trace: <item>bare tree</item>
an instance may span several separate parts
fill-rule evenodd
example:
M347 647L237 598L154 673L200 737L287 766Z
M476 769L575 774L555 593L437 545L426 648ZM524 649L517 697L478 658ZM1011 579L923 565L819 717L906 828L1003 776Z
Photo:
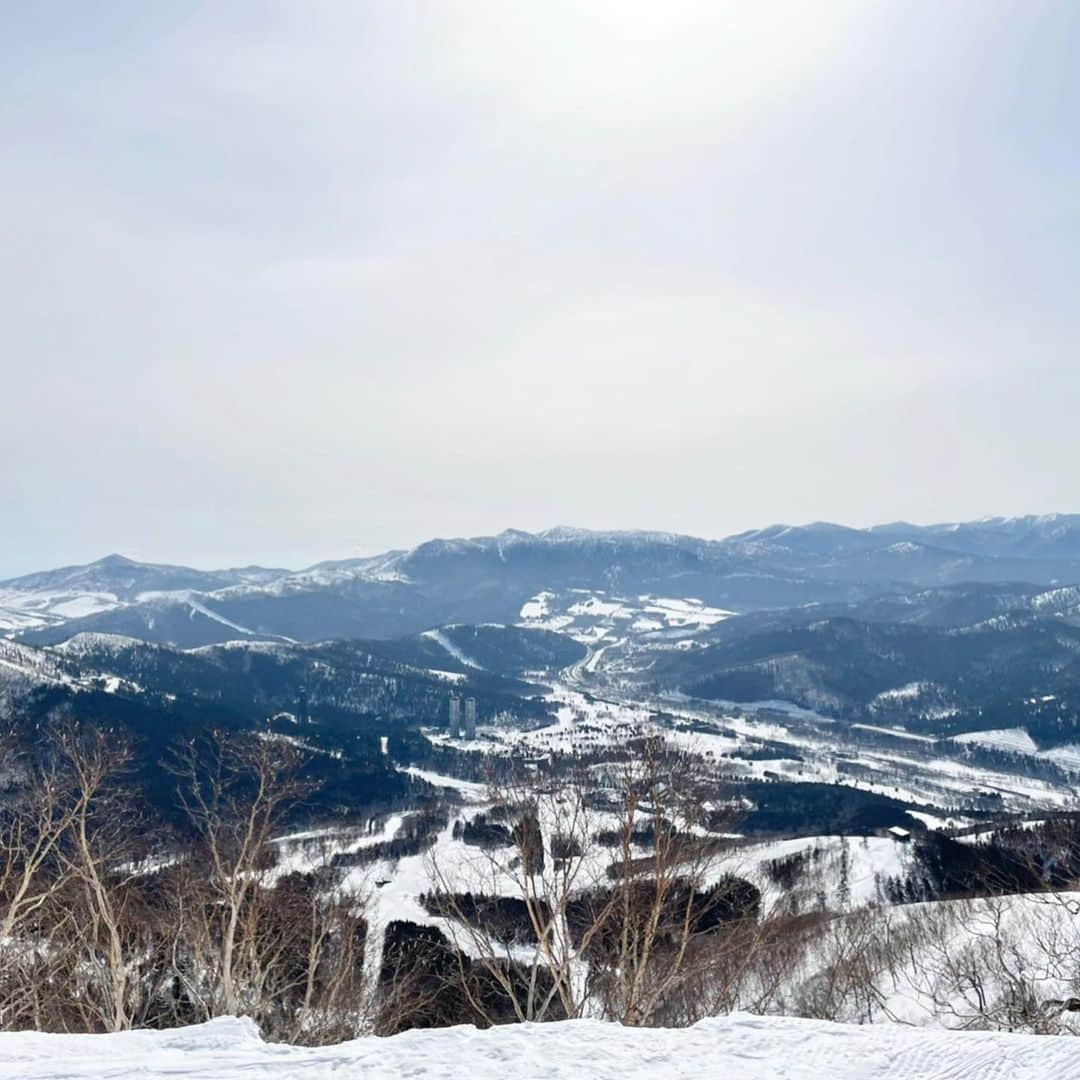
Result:
M472 855L456 852L453 862L436 854L431 860L431 876L436 888L435 906L458 958L460 984L476 1012L490 1022L498 1004L518 1020L540 1020L593 1014L639 1025L685 1016L690 984L716 1006L728 999L758 940L758 893L749 883L722 873L722 831L731 815L699 759L652 736L639 741L620 763L590 770L562 766L557 776L520 768L499 776L490 785L490 802L511 824L504 842L481 844ZM494 986L500 991L494 1000L483 989Z
M887 973L895 971L901 948L887 914L877 907L865 907L855 911L836 915L821 913L815 921L812 933L803 939L804 962L813 957L817 969L805 974L802 983L795 990L792 1008L800 1015L827 1020L869 1023L879 1018L889 1018L880 982Z
M322 893L309 881L300 881L296 899L282 907L299 933L300 954L299 975L294 993L286 998L284 1041L323 1044L357 1036L369 1030L374 1022L375 1006L368 994L363 974L363 954L367 930L362 897ZM277 886L277 893L282 893L287 883Z
M586 990L581 952L592 938L587 929L581 941L574 941L569 919L571 905L578 892L596 883L584 787L573 773L560 779L541 777L523 768L492 777L489 784L491 803L509 823L507 843L456 848L461 857L449 864L432 851L428 870L436 891L432 900L457 955L459 986L478 1015L489 1023L498 1019L496 1008L506 1007L519 1022L581 1016ZM495 1003L483 987L495 987L501 992ZM509 906L515 908L509 919L520 924L516 930L506 926Z
M17 1026L31 1017L35 1028L116 1031L147 1022L156 983L152 975L153 939L158 930L144 902L146 891L129 863L140 832L131 791L123 783L130 752L123 738L103 728L51 727L38 750L38 765L26 766L4 822L3 867L7 935L0 953L5 1001L4 1026Z
M58 859L58 849L74 818L76 798L71 779L58 756L31 756L22 752L13 730L0 737L0 782L4 783L0 805L0 1027L9 1029L27 1026L40 1028L52 1024L51 988L58 984L61 964L55 952L44 948L40 928L50 918L49 903L64 887L67 879Z
M68 830L58 849L61 860L72 881L68 911L73 921L68 939L76 956L76 967L84 973L84 990L79 999L85 1009L94 1013L105 1031L123 1031L132 1025L130 998L139 993L138 976L130 952L128 906L133 891L126 888L124 861L133 854L133 840L137 832L132 810L133 797L122 785L122 775L131 755L125 741L98 728L84 733L70 727L58 734L58 746L73 779L75 798Z
M302 775L306 757L293 743L264 736L224 735L180 747L170 765L180 780L179 799L197 838L197 856L187 862L179 895L181 936L174 965L189 997L206 1016L240 1013L253 1016L269 1037L294 1042L328 1041L357 1034L372 1022L373 1006L362 991L362 966L365 932L363 897L340 895L330 883L314 875L281 875L270 841L289 813L316 787Z
M590 918L598 948L590 950L593 974L607 1016L627 1025L645 1025L685 1017L685 987L693 985L703 1012L691 1019L720 1010L729 1000L732 988L760 943L758 892L750 883L724 872L725 848L721 833L730 831L735 813L700 758L688 751L671 748L659 734L642 739L616 773L614 786L617 839L616 857L608 872L614 879L609 902L600 904Z
M20 751L15 733L7 732L0 740L0 758L5 786L0 822L0 941L10 941L24 923L34 915L62 885L62 877L50 863L54 859L61 839L71 826L78 809L78 796L63 754L32 760Z
M1080 973L1080 952L1075 925L1067 905L1059 906L1054 894L1025 896L992 896L931 904L910 915L911 933L917 944L906 974L908 984L944 1022L961 1029L1023 1031L1041 1034L1074 1031L1076 1026L1065 1022L1062 990L1075 987Z

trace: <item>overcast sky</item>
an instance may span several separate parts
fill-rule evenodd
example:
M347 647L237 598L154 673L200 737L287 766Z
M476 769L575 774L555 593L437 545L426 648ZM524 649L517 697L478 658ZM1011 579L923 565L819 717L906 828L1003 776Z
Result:
M0 412L0 577L108 553L205 566L257 562L293 566L445 536L563 525L673 529L713 537L777 521L942 520L1080 508L1080 64L1080 5L1066 3L651 0L408 0L282 3L36 2L5 4L0 49L0 284L3 300Z

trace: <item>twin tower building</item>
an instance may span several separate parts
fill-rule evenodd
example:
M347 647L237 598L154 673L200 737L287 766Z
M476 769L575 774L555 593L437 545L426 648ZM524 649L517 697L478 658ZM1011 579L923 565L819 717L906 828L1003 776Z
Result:
M475 738L477 718L477 703L475 697L469 697L463 700L456 695L451 695L449 699L448 720L447 730L449 735L471 739Z

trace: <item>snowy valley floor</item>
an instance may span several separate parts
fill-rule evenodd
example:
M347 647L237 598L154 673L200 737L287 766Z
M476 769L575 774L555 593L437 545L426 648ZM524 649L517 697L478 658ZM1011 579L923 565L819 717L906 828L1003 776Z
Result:
M811 1020L736 1015L703 1021L691 1029L628 1029L593 1021L510 1026L484 1031L469 1027L410 1032L388 1039L363 1039L332 1047L309 1049L265 1044L249 1021L230 1019L164 1032L61 1036L32 1033L0 1034L0 1077L13 1080L115 1080L128 1077L148 1080L314 1080L318 1078L466 1078L470 1080L612 1078L716 1077L731 1080L1064 1080L1080 1077L1080 1043L1075 1038L916 1030L892 1025L846 1026Z

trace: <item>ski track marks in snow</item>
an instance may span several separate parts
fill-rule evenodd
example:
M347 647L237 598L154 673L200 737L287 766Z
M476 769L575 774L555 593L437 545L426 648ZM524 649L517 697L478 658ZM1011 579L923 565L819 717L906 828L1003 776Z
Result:
M477 1029L471 1026L411 1031L388 1038L366 1038L327 1047L309 1048L263 1043L252 1021L225 1017L196 1027L105 1035L0 1034L0 1077L4 1080L112 1080L127 1077L149 1080L319 1080L328 1076L382 1080L400 1077L493 1080L515 1077L527 1080L617 1080L718 1077L734 1080L1061 1080L1080 1080L1080 1063L1074 1038L970 1032L934 1032L887 1025L847 1026L820 1021L736 1014L707 1020L685 1029L634 1029L588 1020Z

